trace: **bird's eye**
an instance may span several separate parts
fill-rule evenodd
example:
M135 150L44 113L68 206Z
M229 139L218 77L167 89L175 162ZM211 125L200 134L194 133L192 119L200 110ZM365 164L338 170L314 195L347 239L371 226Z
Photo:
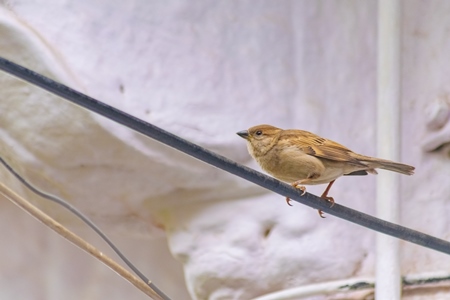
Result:
M262 131L260 130L256 131L255 134L259 136L262 135Z

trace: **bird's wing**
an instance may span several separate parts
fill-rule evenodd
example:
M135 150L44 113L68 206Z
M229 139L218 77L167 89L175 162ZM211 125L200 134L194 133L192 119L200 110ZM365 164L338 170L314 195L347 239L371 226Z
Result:
M297 130L285 130L282 137L283 139L286 138L293 142L297 147L305 153L313 156L335 161L346 162L363 167L368 167L357 159L355 153L349 149L342 145L331 140L326 139L307 131Z

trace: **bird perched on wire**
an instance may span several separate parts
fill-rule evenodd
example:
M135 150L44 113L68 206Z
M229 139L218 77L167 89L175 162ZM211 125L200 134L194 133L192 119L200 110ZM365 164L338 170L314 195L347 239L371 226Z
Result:
M266 172L278 179L289 183L293 186L303 191L302 195L306 193L306 189L303 185L329 184L321 196L333 205L335 200L327 195L332 185L337 178L344 175L358 175L377 174L377 168L396 172L407 175L413 175L415 167L391 161L358 154L340 144L307 131L299 130L285 130L269 125L259 125L236 133L247 141L248 152ZM323 218L323 212L319 209L319 215ZM290 205L290 199L286 198L286 202Z

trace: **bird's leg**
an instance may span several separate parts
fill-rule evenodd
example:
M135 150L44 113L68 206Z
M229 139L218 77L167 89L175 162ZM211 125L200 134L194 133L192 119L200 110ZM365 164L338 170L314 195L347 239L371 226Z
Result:
M304 180L300 180L293 182L291 185L295 188L300 189L302 192L301 196L303 196L306 192L306 188L305 186L301 186L302 182ZM290 204L291 199L288 197L286 197L286 201L289 206L292 206L291 202Z
M326 200L331 203L331 206L329 207L333 207L335 202L333 198L334 197L330 197L329 198L328 193L331 187L335 181L336 180L332 180L328 185L327 187L321 196L321 198L325 199Z
M330 208L334 206L335 202L333 198L328 196L328 193L331 187L335 181L336 180L332 180L328 185L327 187L321 196L321 198L325 199L326 200L331 203L331 204ZM323 216L323 212L322 210L318 210L319 216L322 218L326 218Z

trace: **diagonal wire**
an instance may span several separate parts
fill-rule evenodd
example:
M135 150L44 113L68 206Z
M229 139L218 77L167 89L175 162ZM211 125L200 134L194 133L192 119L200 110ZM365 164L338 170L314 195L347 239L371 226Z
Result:
M4 165L7 170L11 173L24 185L33 192L41 197L56 203L62 206L68 210L79 218L99 235L113 250L124 262L132 271L152 289L164 300L171 300L167 296L152 283L143 273L138 270L114 244L102 231L99 227L98 227L87 217L77 209L67 202L55 196L41 191L31 184L20 175L0 156L0 163Z
M267 189L308 206L376 231L445 253L450 255L450 242L398 225L374 217L335 203L332 209L327 201L309 193L301 197L301 192L291 186L233 161L179 137L156 126L139 119L57 82L26 68L0 57L0 70L32 84L71 102L101 115L127 127L211 165L245 179Z
M139 278L138 278L115 261L90 244L80 237L46 214L27 200L16 193L0 181L0 195L3 196L2 199L7 199L53 231L69 242L76 246L81 250L89 254L119 275L123 279L127 281L148 296L156 300L163 300L160 295Z

